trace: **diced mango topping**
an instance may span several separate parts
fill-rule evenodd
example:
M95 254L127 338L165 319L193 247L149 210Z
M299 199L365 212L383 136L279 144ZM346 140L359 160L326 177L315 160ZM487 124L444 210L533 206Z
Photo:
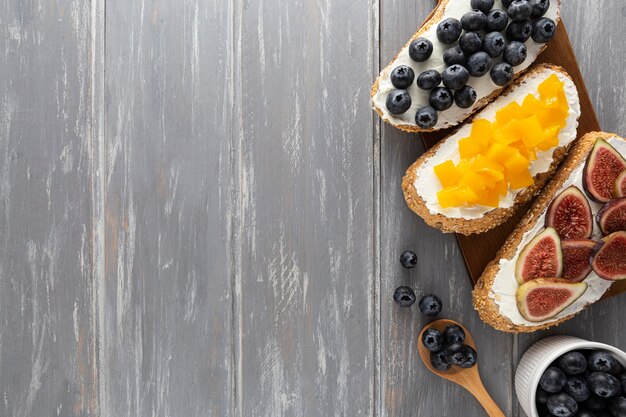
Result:
M538 86L538 95L529 94L520 102L512 102L496 112L495 121L480 119L474 121L469 136L459 140L458 145L460 160L456 165L453 160L448 160L434 167L434 171L443 187L438 193L438 201L442 208L480 205L490 207L498 207L500 199L510 191L527 187L535 183L530 171L531 163L536 160L538 152L549 151L559 145L559 132L566 124L569 108L563 82L553 74Z

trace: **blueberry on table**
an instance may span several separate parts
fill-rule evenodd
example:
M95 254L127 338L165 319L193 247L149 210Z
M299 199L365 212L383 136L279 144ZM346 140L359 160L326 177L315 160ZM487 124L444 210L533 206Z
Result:
M513 41L506 46L503 57L504 61L512 66L516 66L522 64L526 60L527 56L527 48L525 44L521 42L517 41Z
M452 105L453 101L453 97L451 91L444 87L439 87L434 89L433 89L429 97L429 102L430 106L439 111L443 111L449 109Z
M418 257L417 256L413 251L408 251L408 250L401 253L400 258L400 262L403 267L407 269L411 269L417 266L418 261Z
M607 352L603 351L594 351L590 353L587 359L589 369L593 372L603 372L608 373L614 375L618 375L622 371L622 367L620 363L616 360L614 356Z
M541 377L539 383L542 389L549 393L556 393L562 390L565 385L566 385L567 379L564 373L559 368L555 367L549 367L544 372Z
M443 332L445 341L446 344L459 343L463 344L465 341L465 331L459 326L454 324L446 327Z
M483 13L487 13L493 8L495 1L493 0L470 0L470 4L473 9L477 9L483 12Z
M460 367L465 369L474 367L476 365L477 361L477 352L471 346L465 345L464 346L464 351L466 355L466 361L458 365Z
M610 401L609 409L613 417L626 417L626 398L624 397L618 397Z
M578 375L583 373L587 368L587 360L583 354L577 351L573 351L565 354L560 357L557 361L559 368L568 375Z
M473 54L481 50L482 44L482 39L480 34L476 32L465 32L461 37L459 41L459 46L464 54L464 58ZM465 63L462 64L465 65Z
M429 59L432 54L433 50L433 45L431 41L425 38L421 37L412 41L409 47L409 55L411 59L417 62L424 62Z
M394 301L401 307L407 308L413 305L416 301L416 297L414 291L410 288L405 286L401 286L396 289L393 296Z
M449 370L451 366L447 361L444 350L436 352L431 352L430 357L430 361L433 368L440 372L445 372Z
M625 394L626 396L626 373L625 373L619 376L620 383L621 381L622 390L622 394Z
M397 115L405 113L411 106L412 102L411 98L409 94L406 90L397 89L392 91L388 94L386 102L386 106L388 110L391 114Z
M501 86L505 86L513 79L514 73L512 66L509 63L502 62L495 65L491 70L490 75L492 80L496 85Z
M531 14L531 18L535 19L544 16L546 12L547 12L550 6L550 0L530 0L530 4L532 9Z
M454 96L455 104L460 108L466 109L471 107L475 103L477 99L477 94L475 90L470 86L466 86L459 90L455 92Z
M507 45L505 40L503 36L500 32L491 32L486 34L483 40L482 49L485 52L491 57L494 58L500 56L504 51Z
M434 352L439 351L445 347L444 338L443 334L439 330L432 328L428 328L423 334L422 339L422 343L429 351Z
M441 83L442 79L441 75L438 71L434 70L427 70L418 76L417 82L417 86L421 89L429 91L437 87Z
M415 74L412 68L404 65L400 65L392 70L390 77L392 84L398 89L406 89L410 87L413 82L415 78Z
M579 403L587 400L591 396L591 392L589 388L585 379L579 376L573 376L568 378L567 382L564 388L564 392L571 396L575 401Z
M546 43L555 36L556 30L556 26L555 22L551 19L547 18L541 18L532 23L532 39L537 43Z
M443 82L444 86L452 90L459 90L465 86L469 80L469 73L466 68L460 65L453 65L445 69L442 74Z
M605 399L614 397L620 394L621 390L621 385L619 380L610 374L601 372L593 372L588 377L588 384L591 391L598 396Z
M494 31L498 31L500 32L506 29L509 20L508 15L504 10L495 9L490 11L487 15L486 26L486 30L490 32Z
M552 395L548 398L547 404L549 412L554 416L563 417L574 417L578 410L578 405L572 397L565 393L560 393Z
M481 77L488 73L492 67L493 63L492 59L486 52L480 51L470 56L467 61L467 69L470 75L474 77Z
M424 315L432 317L436 316L441 312L442 308L442 301L435 295L431 294L425 296L420 300L419 305L420 310Z
M550 395L550 393L549 393L539 386L537 389L536 396L536 402L539 404L546 404L547 400Z
M526 20L530 18L532 11L532 7L529 0L513 0L511 4L508 6L507 13L510 19L514 21Z
M459 366L467 361L468 359L467 351L463 348L466 346L461 343L453 343L444 348L445 357L448 363Z
M533 32L533 26L529 20L524 21L515 21L510 23L507 29L506 34L509 41L513 41L526 42L531 36Z
M487 16L482 11L478 10L474 10L463 15L461 19L461 25L463 30L468 31L476 31L481 30L485 27L487 20Z
M438 40L445 44L451 44L457 41L461 35L462 29L461 22L454 18L447 18L440 22L436 30Z
M457 45L446 49L443 54L443 59L445 64L449 66L456 65L465 65L466 61L466 58L464 53L459 45Z
M429 129L433 127L437 124L438 120L438 116L437 111L433 108L429 106L424 107L420 108L416 111L415 121L418 126L423 129Z

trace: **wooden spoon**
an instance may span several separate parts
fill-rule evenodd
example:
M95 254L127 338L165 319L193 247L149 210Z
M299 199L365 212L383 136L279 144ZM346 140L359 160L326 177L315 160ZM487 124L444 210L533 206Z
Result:
M465 344L470 346L476 350L476 346L470 333L463 326L451 320L439 320L425 326L420 333L418 340L418 349L420 357L428 369L435 374L443 378L453 382L461 386L470 392L481 404L490 417L505 417L505 415L488 393L481 380L477 365L471 368L465 369L453 366L447 372L440 372L433 368L430 361L430 352L422 345L422 338L423 334L427 329L432 328L436 329L442 332L448 326L454 324L458 325L464 330L466 337Z

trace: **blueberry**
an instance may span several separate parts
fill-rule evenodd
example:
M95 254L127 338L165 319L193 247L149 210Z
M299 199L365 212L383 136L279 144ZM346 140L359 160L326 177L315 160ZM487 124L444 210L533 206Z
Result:
M406 112L411 106L412 102L411 98L409 94L406 90L397 89L392 91L388 94L386 102L386 106L389 112L396 115L402 114Z
M429 102L430 106L439 111L443 111L448 109L452 106L453 100L451 91L446 88L442 87L437 88L433 89L429 97Z
M595 417L597 416L590 411L586 410L579 410L577 415L575 416L578 417Z
M624 397L618 397L610 401L609 409L613 417L626 417L626 398Z
M460 65L452 65L442 72L443 84L450 89L454 90L458 90L464 87L467 83L469 79L469 73L466 68Z
M467 68L470 75L476 77L480 77L488 73L492 66L493 62L490 56L486 52L480 51L470 56L467 61Z
M435 88L441 83L442 79L441 75L438 71L434 70L427 70L418 76L417 82L418 88L429 91Z
M409 67L404 65L400 65L392 70L390 75L390 79L395 88L402 89L406 89L410 87L414 80L415 76L413 69Z
M483 13L487 13L493 8L495 1L493 0L471 0L470 3L472 9L477 9L483 12Z
M459 44L460 48L464 54L464 57L469 56L481 50L482 44L482 39L479 33L475 32L466 32L460 37Z
M547 400L550 395L550 393L549 393L539 386L537 389L536 396L536 402L539 404L546 404Z
M609 374L601 372L594 372L589 375L588 379L588 383L589 387L593 393L602 398L611 398L616 396L620 394L621 390L621 385L619 380L613 376Z
M400 256L400 262L403 267L407 269L411 269L417 266L418 260L417 255L413 252L408 250L403 252Z
M459 326L454 324L446 327L443 332L445 341L446 344L459 343L463 344L465 341L465 331Z
M437 37L439 41L445 44L451 44L457 41L460 36L462 31L462 27L460 21L456 19L452 18L448 18L439 23L437 30Z
M495 65L491 70L490 75L492 80L496 85L501 86L505 86L513 79L514 73L512 66L507 63L503 62Z
M415 293L411 288L404 286L399 286L395 291L393 297L394 300L400 307L407 308L411 306L415 303L416 299Z
M445 356L448 363L459 366L464 363L468 360L468 354L465 349L465 345L461 343L453 343L449 345L444 349Z
M431 352L430 357L430 361L433 368L440 372L444 372L450 369L451 365L447 361L444 350L436 352Z
M575 400L570 396L565 393L560 393L552 395L548 398L547 404L549 412L554 416L565 417L571 417L575 416L578 410L578 406Z
M587 361L584 355L579 352L573 351L565 354L558 358L557 363L560 369L568 375L578 375L584 372L587 368Z
M537 407L537 412L539 417L552 417L552 415L550 414L546 404L538 404Z
M609 353L604 351L594 351L590 353L587 359L590 371L595 372L603 372L608 373L614 375L618 375L622 371L622 367L615 357Z
M504 51L506 47L506 42L504 38L500 32L491 32L486 34L483 40L482 46L482 50L488 54L493 58L500 56Z
M529 39L533 32L533 25L528 21L519 21L511 22L507 28L506 35L509 41L514 41L525 42Z
M420 300L419 305L420 310L424 315L433 317L438 315L442 309L442 301L435 295L430 294L425 296Z
M485 27L487 20L486 14L479 10L475 10L467 13L462 16L461 21L462 29L466 31L476 31L481 30Z
M494 9L487 14L486 30L490 32L494 31L498 31L500 32L507 28L508 22L508 15L504 10Z
M567 379L565 375L559 368L553 367L549 367L542 375L539 383L541 387L547 392L552 393L556 393L560 391L566 385Z
M546 13L550 6L550 0L530 0L530 4L532 9L531 16L534 19L542 17Z
M459 45L456 45L446 49L443 54L443 58L444 62L447 66L456 65L465 65L466 58L464 53Z
M424 62L429 59L432 54L433 50L433 45L431 41L425 38L420 37L411 42L409 49L409 55L411 59L417 62Z
M463 349L465 354L466 354L466 361L458 365L460 367L465 369L474 367L476 365L477 361L477 352L470 346L466 345L465 344Z
M587 400L580 405L589 410L595 412L605 409L607 407L606 400L597 396L593 393L588 400Z
M620 379L622 389L622 393L626 394L626 373L623 374L619 376L619 381Z
M460 108L466 109L471 107L475 102L477 98L477 94L473 88L467 85L455 92L454 96L455 104Z
M527 48L525 44L517 41L513 41L507 45L504 51L504 61L508 63L512 66L516 66L522 64L526 60L527 54Z
M423 129L429 129L433 127L437 124L438 119L438 115L436 110L428 105L417 110L415 118L415 121L418 126Z
M444 338L443 334L439 330L432 328L428 328L423 334L422 339L422 343L429 351L434 352L439 351L445 347Z
M529 0L513 0L513 2L508 6L507 13L510 19L514 21L526 20L530 18L532 11L532 7Z
M504 8L505 7L508 8L511 4L514 1L512 0L502 0L502 4Z
M567 382L564 388L564 392L565 392L575 399L576 402L581 402L585 401L590 397L591 393L588 387L586 380L579 376L573 376L568 378Z
M532 23L532 39L537 43L546 43L555 36L556 30L556 26L555 22L551 19L547 18L541 18Z

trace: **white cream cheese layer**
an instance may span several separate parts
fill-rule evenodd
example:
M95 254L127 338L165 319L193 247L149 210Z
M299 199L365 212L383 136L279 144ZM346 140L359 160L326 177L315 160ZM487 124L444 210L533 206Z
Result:
M411 109L400 115L392 115L387 111L386 100L389 93L395 89L390 80L390 73L396 66L403 65L409 66L414 70L416 79L423 71L432 69L443 72L447 66L443 60L443 52L452 45L443 44L437 38L436 33L438 24L436 22L421 36L430 40L433 44L433 54L426 62L419 63L412 60L409 55L407 45L400 51L394 65L383 70L379 77L378 91L372 98L372 103L383 112L383 119L388 120L394 124L406 124L415 126L415 114L418 109L428 105L429 92L419 89L414 81L408 91L412 99ZM438 129L454 126L464 119L472 112L476 105L468 109L462 109L454 105L449 109L439 113L438 123L433 128ZM482 77L471 77L468 83L477 93L477 102L482 98L487 97L500 87L493 83L488 73ZM472 11L470 0L450 0L445 7L441 20L452 17L460 20L465 13ZM530 39L526 42L527 50L527 58L521 65L514 67L515 73L522 71L530 66L539 54L544 44L539 44ZM552 0L549 9L544 16L557 22L557 18L559 14L560 0ZM504 9L501 0L496 0L494 9ZM493 60L494 65L502 61L502 56Z
M482 217L494 208L483 206L442 208L438 201L437 194L443 187L434 172L434 167L448 160L452 160L456 165L460 160L458 148L458 140L469 136L472 128L471 124L466 124L443 143L434 156L425 161L417 170L414 186L417 193L424 201L431 214L442 214L449 218L476 219ZM569 111L565 126L559 133L559 148L571 143L576 137L580 107L578 93L573 81L560 72L551 69L547 69L527 79L510 94L498 97L495 101L478 114L477 118L495 121L496 112L515 100L520 104L529 93L539 97L538 86L552 74L556 74L564 84L564 88L569 106ZM548 171L553 159L553 150L538 152L537 159L531 163L530 171L533 176ZM499 208L508 208L513 206L517 195L522 189L509 190L506 196L500 198Z
M524 235L515 255L511 260L501 259L500 267L489 295L499 307L500 313L517 325L534 326L552 322L577 312L589 305L599 300L610 287L612 282L600 278L592 271L585 281L588 287L583 296L555 317L540 323L529 322L520 314L516 304L516 292L518 288L518 284L515 278L515 265L520 253L533 237L544 229L546 211L544 211L533 228ZM584 161L572 173L556 195L573 184L583 191L583 177ZM626 155L626 141L612 137L608 142L617 149L622 155ZM603 205L589 200L594 217ZM597 241L601 240L602 236L596 224L594 224L594 231L592 239Z

